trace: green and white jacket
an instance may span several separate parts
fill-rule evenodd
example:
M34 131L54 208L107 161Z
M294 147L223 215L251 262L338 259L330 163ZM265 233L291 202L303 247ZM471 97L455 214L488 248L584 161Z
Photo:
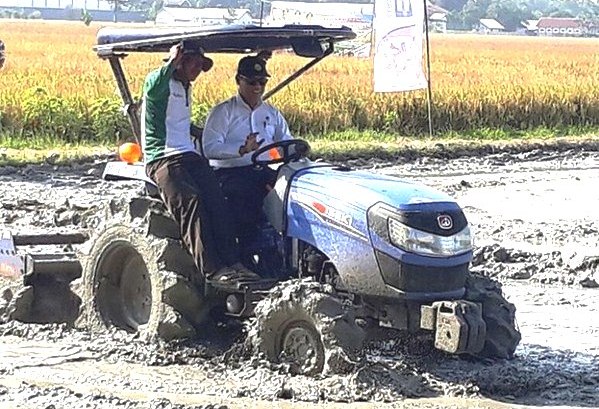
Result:
M190 83L186 85L173 78L174 66L169 62L162 67L151 72L146 78L143 88L142 117L141 131L143 136L142 144L145 162L149 163L158 159L187 152L197 152L190 135L191 115L191 100L192 88Z

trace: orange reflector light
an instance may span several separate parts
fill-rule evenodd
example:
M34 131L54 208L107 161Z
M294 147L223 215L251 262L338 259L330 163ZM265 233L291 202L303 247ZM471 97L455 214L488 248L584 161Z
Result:
M273 148L268 151L270 159L273 160L281 159L281 156L277 148Z
M131 142L127 142L119 146L118 152L120 160L125 162L129 164L135 163L140 161L142 157L142 153L140 145L136 143Z

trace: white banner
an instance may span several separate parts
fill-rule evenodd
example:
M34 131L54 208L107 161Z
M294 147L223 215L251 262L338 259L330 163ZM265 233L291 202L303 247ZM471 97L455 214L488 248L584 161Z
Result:
M373 28L375 36L374 63L374 92L395 92L408 91L426 88L427 84L423 69L423 39L424 17L424 0L375 0Z

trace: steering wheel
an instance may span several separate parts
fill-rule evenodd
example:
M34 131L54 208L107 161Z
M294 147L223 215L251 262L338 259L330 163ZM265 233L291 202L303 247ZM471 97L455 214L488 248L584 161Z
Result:
M258 165L265 166L282 162L286 164L293 161L297 161L301 158L307 155L310 151L310 145L305 140L299 139L291 139L289 140L285 140L277 141L259 148L252 154L251 159L253 164ZM279 150L279 147L282 151L282 155L277 155L273 157L269 155L269 159L260 159L259 156L273 149ZM290 150L292 146L294 149Z

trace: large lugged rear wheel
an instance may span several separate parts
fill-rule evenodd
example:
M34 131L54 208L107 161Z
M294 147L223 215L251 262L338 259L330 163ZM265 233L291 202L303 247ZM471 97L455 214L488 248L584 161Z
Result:
M512 358L515 351L521 339L521 335L517 327L515 315L516 309L514 305L506 300L502 294L501 285L497 282L487 277L475 274L470 274L466 282L466 293L464 298L469 301L480 303L482 306L482 311L483 319L486 324L486 336L483 350L476 355L486 358L500 358L507 359Z
M314 375L324 372L342 372L351 369L355 360L355 352L361 348L365 335L363 330L355 322L355 316L351 303L337 296L321 284L304 280L292 280L280 284L272 290L269 295L256 306L255 313L256 317L247 338L252 347L265 354L271 362L289 364L290 371L295 374Z
M82 286L83 309L79 322L92 330L100 331L113 327L140 334L145 338L156 338L171 339L193 337L207 315L209 307L203 296L202 282L191 257L178 240L152 235L152 213L149 209L142 217L118 218L99 227L99 233L93 238L88 253L84 256Z

